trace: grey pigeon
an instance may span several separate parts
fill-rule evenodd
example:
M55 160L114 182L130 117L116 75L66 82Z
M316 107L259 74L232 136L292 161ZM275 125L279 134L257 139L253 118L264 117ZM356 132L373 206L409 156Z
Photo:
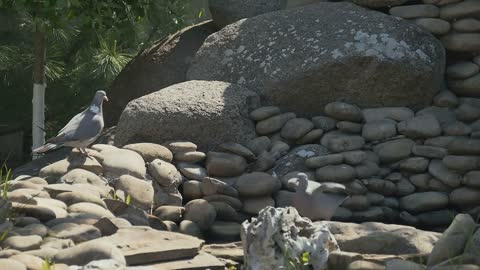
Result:
M108 101L105 91L97 91L91 103L88 108L76 115L69 121L65 127L60 130L57 136L47 140L45 145L33 150L33 153L43 153L58 147L64 146L78 148L80 152L88 156L85 148L95 141L99 137L104 126L102 106L104 100Z
M308 176L303 173L298 173L298 186L292 200L292 206L296 208L300 215L308 218L313 221L320 220L330 220L339 206L348 198L346 191L345 186L337 183L321 183L321 186L317 188L312 192L307 192L308 182Z

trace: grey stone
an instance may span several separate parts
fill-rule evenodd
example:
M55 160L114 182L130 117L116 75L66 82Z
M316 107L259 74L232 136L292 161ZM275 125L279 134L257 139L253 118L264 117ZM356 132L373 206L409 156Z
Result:
M401 5L407 2L409 0L349 0L349 1L361 6L372 8L390 7L395 6Z
M207 176L207 174L206 169L200 166L201 165L185 163L177 163L177 167L182 174L187 178L191 180L195 180L202 181L205 176Z
M182 220L179 225L179 232L184 234L199 238L201 239L205 237L204 236L201 228L194 222L190 220Z
M424 145L414 145L412 149L412 153L417 156L420 156L428 158L432 158L441 159L447 155L447 151L445 148L432 146Z
M382 195L377 193L371 192L367 192L369 193L365 194L366 197L369 202L370 205L381 205L384 201L385 197Z
M442 35L446 34L450 31L451 27L450 23L447 21L441 19L433 18L419 18L414 20L415 24L416 24L422 28L435 35Z
M99 186L103 186L107 185L107 181L101 178L97 175L96 174L89 171L82 169L78 168L70 171L64 175L60 178L60 182L70 184L81 183L85 183Z
M403 121L414 117L414 113L411 109L404 107L383 107L379 108L373 108L363 109L362 111L364 118L367 123L372 121L376 121L380 120L389 119L397 121Z
M234 208L229 205L225 203L219 202L210 202L210 203L215 209L217 214L216 215L216 220L231 221L238 221L239 217L237 213Z
M290 120L295 118L297 116L293 113L282 113L284 114L277 115L258 122L257 121L256 128L256 132L261 135L265 135L274 133L275 132L280 131L286 123Z
M22 263L18 261L11 259L2 259L4 258L0 259L0 267L1 269L16 270L27 270L26 266Z
M358 210L362 210L367 209L370 205L370 204L366 196L360 195L353 195L345 200L342 204L343 207L348 209L357 211Z
M471 127L461 122L457 121L456 122L448 124L442 126L443 134L447 136L465 136L469 135L472 131Z
M410 181L406 179L403 179L396 183L395 182L396 188L396 195L399 196L404 196L409 195L415 192L416 188L415 187Z
M142 209L150 209L153 203L154 194L154 190L151 182L150 182L127 175L122 175L119 179L115 184L115 188L118 190L122 190L126 195L130 195L131 200L131 204Z
M480 20L473 18L464 18L466 19L461 19L454 22L453 25L453 29L460 32L479 32L480 30Z
M455 138L454 136L438 136L440 137L430 138L425 140L424 143L426 146L430 146L442 148L447 148L448 146Z
M480 118L480 110L477 105L467 103L463 103L455 109L455 114L458 120L468 122L474 121Z
M355 180L351 182L346 184L345 184L347 191L348 194L359 195L363 195L367 193L368 191L368 190L363 183L359 180Z
M453 110L449 108L441 107L431 106L425 108L421 110L416 113L416 116L425 116L430 115L435 117L440 124L441 125L442 125L456 121L455 114Z
M340 153L338 154L334 154L317 156L306 159L305 164L308 168L318 168L323 167L327 165L337 165L343 163L344 159L344 156Z
M379 220L383 220L384 216L384 213L381 208L377 207L373 207L363 211L357 211L353 212L353 214L352 219L357 222L366 222Z
M96 204L85 202L80 202L82 203L77 203L69 206L68 208L68 212L73 213L85 213L99 218L104 217L114 217L114 215L108 210Z
M259 106L259 100L258 96L242 87L223 82L190 81L170 86L159 91L137 99L130 102L123 112L118 123L115 139L115 145L123 145L131 142L147 140L154 143L160 143L166 140L176 139L193 140L206 150L212 149L218 142L233 141L240 143L244 143L255 136L254 125L248 116L249 112ZM153 122L144 123L148 119L157 119ZM189 132L185 133L185 126L189 126ZM205 106L198 106L199 102ZM179 121L183 125L178 125Z
M473 17L479 13L480 11L480 3L474 0L466 0L461 2L452 4L450 5L442 6L440 10L440 18L449 20L452 19L458 19L466 17Z
M459 101L458 97L450 91L446 90L442 90L444 91L439 92L434 98L433 102L434 106L441 107L454 107L458 105Z
M176 153L183 152L196 151L198 147L197 145L189 141L168 141L163 144L174 154L178 154Z
M445 192L449 192L453 189L452 187L437 179L433 178L431 178L428 182L428 189L434 191Z
M276 115L279 115L281 112L280 108L279 108L275 106L264 106L266 107L261 107L252 111L250 114L250 118L253 120L258 122L259 121L267 119Z
M416 213L442 209L447 206L449 201L448 196L443 193L437 192L420 192L416 193L400 198L400 207L412 213Z
M299 139L313 129L314 125L313 124L310 120L303 118L293 118L295 119L291 119L285 123L281 130L281 136L286 139L289 140L295 140Z
M317 181L322 182L331 182L344 183L352 181L356 176L355 169L351 166L344 164L340 165L328 165L323 167L316 170L316 177Z
M448 150L450 154L459 155L480 155L480 140L476 139L472 139L459 137L457 137L451 141L448 145Z
M426 17L430 17L435 18L433 17L438 17L440 13L440 9L437 6L429 4L421 4L417 5L413 5L393 7L388 11L391 15L407 19L419 18Z
M221 194L234 197L239 197L238 192L235 188L224 182L220 180L213 178L209 177L205 177L203 181L201 183L201 188L203 195L206 195Z
M40 247L43 238L37 235L31 235L29 236L11 236L6 238L0 245L4 248L9 248L20 251L26 251L36 249Z
M459 186L461 182L462 176L459 174L449 170L444 164L441 160L433 159L430 163L428 170L429 173L434 177L441 181L445 184L449 186L454 188Z
M125 259L120 250L112 243L105 241L89 241L73 247L61 250L55 255L54 260L57 263L64 263L70 265L84 265L90 262L95 260L108 259L113 259L124 265L126 264Z
M212 176L229 177L241 175L245 170L247 166L246 160L241 156L236 155L227 153L215 152L210 151L207 155L206 165L207 173Z
M326 147L332 152L337 153L348 151L358 150L362 148L365 144L365 140L362 136L352 135L346 134L338 131L334 131L328 133L323 136L321 140L321 144Z
M367 154L363 151L351 151L347 152L344 152L342 153L345 163L353 166L358 165L364 162L367 158Z
M163 221L167 220L172 221L176 223L180 222L183 217L184 211L185 213L185 208L183 207L176 206L172 206L164 205L166 206L161 206L157 208L154 212L155 217L156 216Z
M139 153L146 162L150 162L156 159L160 159L165 161L167 162L171 162L173 158L173 154L172 153L169 149L162 145L150 143L138 143L136 144L132 144L126 145L122 148L127 149L137 152L138 153Z
M221 202L225 203L229 205L236 210L240 210L241 209L243 204L242 203L238 198L225 195L217 194L212 195L205 196L202 198L206 200L209 202Z
M219 148L224 151L228 152L242 156L248 160L254 160L255 158L255 154L250 150L244 146L240 144L236 143L224 143L220 145L219 144Z
M409 177L410 182L417 188L423 190L427 190L428 188L428 183L431 178L432 177L428 174L416 174Z
M326 132L335 129L337 120L327 116L316 116L312 118L312 121L315 127L316 128L324 130Z
M393 162L409 157L411 153L413 145L415 144L413 140L407 139L399 139L395 140L389 141L374 146L374 151L379 157L381 161L386 163Z
M462 181L463 184L468 186L476 188L480 188L480 171L471 171L467 173L466 173L463 178Z
M480 50L480 41L478 41L480 38L480 34L476 33L452 33L446 35L441 38L441 40L446 49L449 50L459 52L474 52Z
M242 211L248 214L254 215L258 215L261 210L269 206L274 207L275 205L275 201L270 197L257 197L253 198L248 198L243 201L243 204Z
M480 157L474 156L463 156L447 155L442 161L445 166L449 169L453 171L462 172L478 169L480 168Z
M359 107L347 103L341 102L331 102L333 103L328 103L325 107L325 114L328 116L341 121L362 122L363 120L363 116L362 112Z
M300 139L296 140L296 144L300 145L304 144L308 144L316 142L318 142L324 133L325 132L321 129L314 129L310 131L302 137Z
M49 233L52 236L61 239L71 239L75 243L79 243L84 242L98 238L100 238L102 235L99 229L92 225L84 224L66 223L62 223L57 225L50 228Z
M139 178L143 178L146 173L145 163L141 155L131 150L123 149L117 149L113 150L105 150L100 153L105 157L102 164L106 173L117 177L124 174L128 174ZM118 135L118 128L117 133Z
M359 123L356 123L348 121L338 121L336 125L338 130L347 133L357 134L362 132L363 125Z
M451 204L458 207L464 208L476 206L480 203L480 190L468 187L461 187L452 191L449 196Z
M212 226L209 232L210 236L216 239L226 240L230 240L232 241L241 239L240 238L240 232L241 224L234 222L216 221Z
M474 220L467 214L458 214L455 218L451 225L449 227L439 239L432 251L428 259L427 264L428 266L432 266L437 264L450 258L452 258L462 253L468 240L472 233L475 229L476 225Z
M446 70L446 73L449 78L458 79L465 79L470 77L478 73L480 70L479 66L472 62L468 61L462 61L448 66Z
M401 171L402 170L412 173L421 173L426 171L428 167L429 163L429 160L425 158L421 157L413 157L406 159L399 162L398 167Z
M186 200L200 199L202 196L201 181L191 180L183 183L183 191L182 193Z
M187 152L177 152L174 156L175 161L185 162L190 163L198 163L204 160L206 156L206 154L202 152L196 151L191 151Z
M415 216L418 220L419 224L430 227L447 226L452 222L455 216L455 213L451 210L443 209L445 210L440 210L421 213Z
M348 97L344 101L364 107L390 106L394 105L418 107L428 104L439 87L443 67L444 51L440 43L429 34L409 23L347 3L317 3L307 6L283 11L268 13L236 22L211 35L199 50L187 75L188 79L216 80L237 83L257 92L264 97L266 104L274 104L286 111L294 111L303 115L319 115L322 105ZM355 32L345 31L329 39L322 39L318 36L334 32L342 28L348 19L363 30ZM375 70L368 74L375 76L368 81L360 80L359 72L366 72L371 64L357 62L368 54L369 58L376 62ZM379 38L380 33L377 26L381 22L389 32L389 38L396 49L394 53L387 49L387 42ZM326 53L318 55L318 48L325 48ZM273 48L283 53L273 54ZM326 67L336 72L325 72ZM386 75L391 70L396 76ZM271 44L272 33L276 40ZM403 45L399 41L404 41L408 46ZM291 50L293 43L296 50ZM318 59L309 56L317 55ZM317 25L325 26L318 29ZM375 42L367 41L373 38ZM355 85L354 90L349 85Z
M418 116L405 121L400 122L397 126L399 133L407 136L411 138L418 138L433 137L441 135L441 128L439 123L434 116L428 115Z
M185 206L185 210L183 218L185 220L189 220L195 222L202 230L206 230L210 228L210 226L215 222L216 212L214 207L208 203L208 201L201 199L196 199L198 200L193 200L189 202Z
M280 181L276 178L268 174L259 172L252 172L254 173L246 174L240 176L235 186L241 196L252 197L257 197L271 194L279 189L281 185Z
M382 204L384 206L395 209L399 208L399 202L397 198L393 197L385 197Z
M396 185L392 182L377 178L371 178L363 180L364 183L370 192L371 191L376 192L386 196L390 196L396 193Z
M362 137L363 137L368 141L382 140L388 138L393 137L397 134L396 123L395 121L387 119L377 120L367 122L363 127L362 133Z
M338 221L349 221L352 219L353 213L352 211L343 207L338 207L333 215L331 220Z
M246 147L250 150L257 156L261 154L261 153L265 151L269 151L271 147L271 140L266 136L260 136L262 137L258 137L251 140L246 144Z
M428 4L433 4L438 6L442 6L445 5L460 2L464 0L423 0L423 3Z
M480 91L478 91L480 84L480 73L477 74L469 78L462 80L449 80L448 83L449 88L456 94L460 96L476 97L480 97ZM471 38L476 40L475 41L479 42L478 47L479 48L475 50L479 50L480 48L480 34L462 34L465 35L477 35ZM458 45L463 47L465 45Z

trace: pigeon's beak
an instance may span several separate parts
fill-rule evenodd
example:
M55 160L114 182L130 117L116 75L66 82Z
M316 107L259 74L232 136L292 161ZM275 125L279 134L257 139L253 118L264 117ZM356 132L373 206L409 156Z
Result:
M109 100L107 96L104 96L104 100L108 102Z

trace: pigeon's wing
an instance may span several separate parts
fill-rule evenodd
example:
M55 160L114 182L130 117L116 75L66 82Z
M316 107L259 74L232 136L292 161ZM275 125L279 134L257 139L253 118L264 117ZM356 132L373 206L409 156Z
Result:
M89 140L96 137L100 134L102 130L104 125L103 118L102 114L96 114L85 111L78 114L61 130L57 136L47 141L47 142L53 143L78 142Z
M65 132L74 128L80 123L85 116L87 112L88 108L74 116L58 133L57 136L58 136Z

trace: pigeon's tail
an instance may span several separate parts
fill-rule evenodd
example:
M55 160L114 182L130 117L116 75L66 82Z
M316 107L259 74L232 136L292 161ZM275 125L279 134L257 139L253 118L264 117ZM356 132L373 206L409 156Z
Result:
M44 153L48 151L52 150L58 147L59 147L59 145L51 143L48 143L44 145L33 150L32 153Z

